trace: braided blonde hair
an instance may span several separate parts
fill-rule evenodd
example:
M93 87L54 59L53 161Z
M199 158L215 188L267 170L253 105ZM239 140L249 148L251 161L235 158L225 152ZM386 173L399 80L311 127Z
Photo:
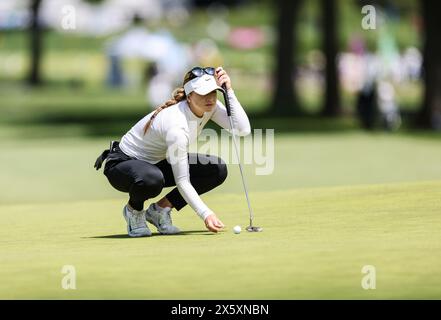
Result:
M186 97L185 91L183 87L179 87L174 90L172 95L173 97L157 108L144 127L144 135L150 127L154 119L160 111L166 108L176 104L181 101L187 98Z

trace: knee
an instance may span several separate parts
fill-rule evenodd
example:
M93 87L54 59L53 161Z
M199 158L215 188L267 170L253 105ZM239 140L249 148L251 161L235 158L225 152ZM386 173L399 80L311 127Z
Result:
M134 186L138 191L142 193L149 198L153 198L160 194L162 190L165 183L164 177L161 172L153 174L151 173L138 177L135 181Z

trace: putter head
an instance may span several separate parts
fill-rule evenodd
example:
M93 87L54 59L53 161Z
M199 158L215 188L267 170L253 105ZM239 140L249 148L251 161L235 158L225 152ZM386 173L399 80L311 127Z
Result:
M255 226L249 226L245 229L249 232L262 232L263 230L263 228Z

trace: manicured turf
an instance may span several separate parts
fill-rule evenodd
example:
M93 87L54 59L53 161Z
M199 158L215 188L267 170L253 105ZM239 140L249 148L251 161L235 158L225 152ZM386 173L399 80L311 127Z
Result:
M296 134L276 135L274 143L274 171L269 175L256 175L255 169L262 166L254 165L245 165L245 174L251 191L289 190L295 188L404 182L435 180L441 180L441 136L422 137L399 135L356 133L347 133ZM0 157L0 204L28 203L112 199L122 195L110 186L101 171L97 172L93 167L96 157L107 147L110 139L63 138L18 140L4 137ZM243 193L238 166L230 163L228 179L212 193ZM26 128L23 128L23 135L27 134ZM235 158L231 151L230 159Z
M233 235L232 228L236 225L247 226L247 209L237 165L229 164L229 176L223 185L202 198L222 219L229 229L215 236L205 230L202 221L187 207L173 219L186 232L179 236L158 236L142 239L127 238L121 210L127 196L112 189L103 175L91 168L95 158L108 143L107 139L66 138L38 139L3 139L0 174L0 298L271 298L441 298L440 250L441 210L441 152L439 136L417 136L355 133L294 134L277 135L275 142L275 163L273 175L255 176L255 166L247 165L245 171L258 224L265 228L264 233ZM61 289L63 265L74 265L77 272L77 290L68 291ZM377 289L369 291L361 289L363 265L375 265L377 272Z
M27 35L25 31L5 32L0 38L0 141L0 298L87 298L242 298L440 298L440 238L441 140L439 134L369 134L355 131L356 121L345 117L336 122L332 119L284 118L276 120L256 116L251 122L254 128L278 128L274 148L274 173L266 176L255 176L254 165L245 165L245 171L258 224L265 228L264 233L233 235L232 226L239 224L246 228L247 210L237 165L229 164L229 177L224 184L203 197L229 227L218 236L207 232L202 223L189 208L174 216L175 222L185 231L183 235L132 239L127 237L121 212L126 196L112 189L101 172L96 172L92 166L98 154L150 110L145 100L146 89L140 71L145 69L144 63L124 61L124 70L132 86L119 90L104 88L108 64L104 51L107 38L83 37L46 30L44 38L42 72L46 86L32 89L23 83L27 70ZM249 115L265 110L271 100L273 66L272 30L274 12L267 7L268 3L235 8L229 12L227 20L231 27L256 26L268 36L268 42L261 48L246 51L232 48L226 41L218 41L224 64L231 71L235 91ZM321 12L317 1L309 2L301 10L298 56L300 65L309 64L311 50L318 47L321 37L316 21ZM185 28L166 25L178 40L190 44L206 36L209 14L203 10L194 13ZM324 91L320 84L306 76L296 80L300 104L306 112L319 111ZM419 109L422 91L420 82L397 86L397 101L403 111ZM420 45L407 13L390 24L401 48ZM359 26L360 11L357 5L344 2L341 8L341 39L350 39L355 26ZM378 274L376 291L366 291L360 287L363 265L375 265ZM63 265L74 265L77 272L77 290L67 291L61 289ZM345 114L353 114L356 95L343 89L342 105ZM375 32L366 34L368 45L377 43Z
M257 235L243 232L239 235L232 234L232 226L239 224L246 227L247 215L245 200L241 194L211 194L203 197L227 224L227 231L216 235L206 232L200 219L188 208L174 215L175 223L185 230L184 235L132 239L125 236L125 223L121 214L123 199L0 206L0 236L1 240L0 298L87 298L109 298L190 299L267 298L271 299L312 298L441 298L441 292L441 235L441 180L428 182L379 185L317 188L253 193L253 202L258 223L266 229ZM61 287L63 265L74 265L77 273L77 289L65 291ZM361 287L363 265L374 265L377 271L376 290L365 291Z

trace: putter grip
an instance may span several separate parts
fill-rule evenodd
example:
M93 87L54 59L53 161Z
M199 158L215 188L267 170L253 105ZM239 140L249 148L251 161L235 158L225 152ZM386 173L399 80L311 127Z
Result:
M230 103L227 91L226 84L223 84L222 87L224 90L223 94L224 96L225 104L227 112L227 115L230 116L231 116L231 110Z

